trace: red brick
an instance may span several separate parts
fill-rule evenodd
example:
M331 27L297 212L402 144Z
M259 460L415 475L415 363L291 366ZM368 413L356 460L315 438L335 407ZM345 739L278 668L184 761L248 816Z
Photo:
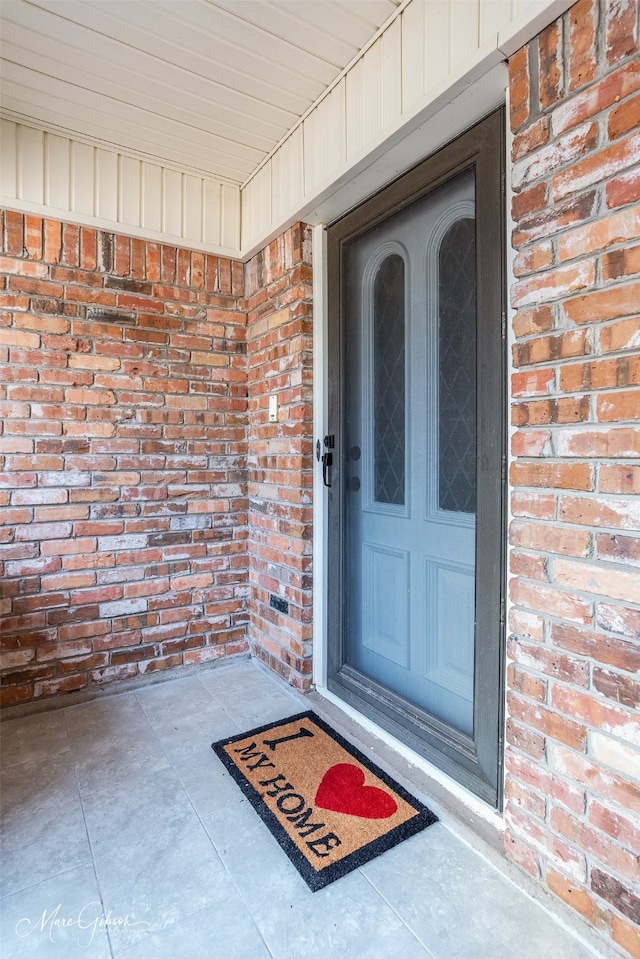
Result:
M516 749L534 758L539 759L543 757L545 752L545 740L544 736L516 723L512 718L508 718L506 724L506 738L508 743ZM509 755L515 755L510 752Z
M509 76L511 123L512 130L516 131L528 119L530 112L530 86L528 56L528 50L526 46L519 49L509 60Z
M618 249L604 255L602 260L603 280L616 279L620 277L631 276L640 273L640 244Z
M530 430L520 430L512 434L511 441L511 449L514 457L527 457L547 455L551 452L550 442L551 438L551 430Z
M596 418L601 422L637 421L640 408L640 389L601 394L596 400Z
M539 182L532 187L512 196L512 217L515 222L530 214L538 211L544 208L547 202L547 185L543 182Z
M533 699L539 702L544 702L546 698L547 688L547 684L543 679L530 676L527 671L521 668L514 663L510 663L507 672L507 682L508 688L516 690L528 698ZM511 646L515 645L512 640Z
M569 259L605 249L610 246L636 238L640 232L640 207L622 210L604 219L585 226L579 227L564 234L558 241L558 255L561 262Z
M26 702L32 698L32 686L28 684L22 684L24 685L12 686L3 685L0 689L0 708L17 705Z
M570 299L563 304L564 311L568 319L576 323L592 323L636 314L640 300L640 282L597 291Z
M612 179L606 184L605 193L607 207L614 208L636 201L640 199L640 170L633 170L618 177Z
M566 167L570 161L575 161L587 154L591 154L598 141L598 128L595 122L590 121L572 129L547 145L540 148L530 155L515 162L512 169L512 187L516 192L540 179L545 179L559 168ZM564 194L560 192L563 174L559 174L551 180L555 190L554 199L560 199ZM574 169L580 164L576 163L569 169ZM583 170L583 176L586 175L586 166ZM574 191L566 190L568 194ZM581 163L586 164L586 159Z
M517 605L522 606L528 609L574 622L586 624L592 622L593 614L591 602L575 597L571 592L542 584L528 583L515 579L510 583L510 592L512 601Z
M562 76L561 72L562 54L562 37L563 27L562 20L556 20L538 36L539 90L539 103L543 110L556 103L562 97Z
M547 116L542 116L528 126L514 137L511 153L512 160L514 161L526 155L526 154L547 143L549 139L549 120Z
M78 226L64 222L62 229L62 244L61 263L69 267L77 267L79 264L79 236L80 230Z
M609 560L614 562L640 565L640 540L635 536L625 536L619 533L597 533L595 539L596 553L599 560ZM640 476L638 476L638 484L640 487ZM640 467L637 471L640 475Z
M527 462L517 461L511 465L510 476L512 486L520 486L583 490L590 490L592 486L592 467L586 463Z
M640 88L640 64L636 61L632 61L611 72L576 95L567 98L554 109L552 116L552 131L557 135L601 113Z
M640 639L640 611L620 604L610 604L601 602L596 605L596 612L597 622L600 627L616 634L635 639ZM633 655L628 651L624 654L628 657L627 661L634 661ZM627 665L622 668L631 668ZM636 657L635 662L639 663Z
M640 926L640 897L616 878L595 867L591 872L591 889L602 898L609 902L634 923Z
M540 874L540 860L538 852L526 842L519 837L515 836L508 828L505 832L504 846L506 854L509 858L536 880Z
M509 777L507 777L505 788L505 799L510 803L515 805L541 820L544 820L546 813L546 802L544 797L535 792L516 780Z
M550 817L550 825L564 837L595 857L598 861L613 869L622 876L633 882L637 882L640 878L640 864L637 858L625 849L585 823L580 821L565 810L556 807L551 810Z
M633 673L640 669L640 649L634 643L617 639L598 633L562 623L553 625L551 631L552 642L564 649L568 649L582 656L587 656L598 662L617 667ZM598 667L594 666L596 672Z
M546 824L541 824L522 811L511 805L505 809L505 818L507 827L524 838L561 869L578 881L584 882L586 874L586 860L584 854L576 849L560 837L552 833Z
M546 881L550 890L573 909L592 923L596 920L597 912L593 896L579 886L574 882L556 871L553 867L549 866L546 871Z
M640 824L620 812L594 799L589 803L588 818L590 823L597 828L622 844L631 851L640 849Z
M622 806L636 812L640 811L640 802L636 786L613 773L608 769L603 769L583 755L559 743L552 743L548 745L547 756L550 768L559 776L572 779L583 788L587 788L601 797L610 799Z
M6 210L4 214L4 240L6 253L20 256L24 256L24 219L22 214L12 211Z
M559 508L559 516L562 521L588 526L638 529L640 516L640 505L632 500L624 500L607 497L593 497L563 496L560 501Z
M595 79L597 67L596 40L597 39L596 22L597 9L594 0L580 0L569 10L569 89L573 91Z
M595 278L595 260L582 260L579 264L561 267L549 270L543 270L541 262L535 275L519 281L513 285L511 293L512 307L517 308L527 305L537 304L560 298L578 290L587 288L593 285Z
M523 725L543 733L545 736L563 743L577 750L583 750L586 743L586 727L538 703L530 703L509 691L507 698L509 715Z
M616 0L605 5L606 43L606 49L607 59L610 64L615 64L625 57L637 51L638 10L636 0Z
M96 231L83 226L81 229L80 250L80 265L83 269L92 271L96 269L97 263L97 236Z
M636 357L623 357L612 359L601 359L579 364L563 365L560 371L560 389L566 392L603 389L629 385L640 382L640 360Z
M613 914L611 918L611 927L613 940L635 959L640 959L640 929L637 924L631 924L617 915Z
M640 154L640 132L636 132L604 149L579 160L567 169L555 175L552 179L553 199L559 200L620 173L628 167L637 164Z
M634 724L634 718L629 711L582 691L566 688L556 684L551 691L551 701L553 706L575 720L580 720L592 727L609 732L620 737L628 738L631 734L631 730ZM640 742L640 730L635 738Z

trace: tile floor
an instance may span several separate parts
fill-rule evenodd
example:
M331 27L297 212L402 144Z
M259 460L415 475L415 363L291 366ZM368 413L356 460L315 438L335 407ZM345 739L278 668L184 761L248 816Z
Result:
M2 723L2 851L0 940L3 958L90 959L394 959L593 959L594 953L471 848L442 821L319 892L312 894L209 747L211 741L308 708L310 704L255 664L246 661L60 709Z

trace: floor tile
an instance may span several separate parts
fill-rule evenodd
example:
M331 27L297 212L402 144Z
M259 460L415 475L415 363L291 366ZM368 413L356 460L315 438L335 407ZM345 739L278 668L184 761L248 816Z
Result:
M0 895L4 896L47 879L77 866L91 862L91 855L78 788L68 752L62 752L61 757L31 762L5 768L2 779L2 801L0 839L2 858L2 869L0 875Z
M131 777L124 786L110 795L106 789L94 790L84 799L86 820L98 877L106 908L116 914L130 914L150 924L144 927L109 930L112 942L130 944L218 901L233 889L230 879L178 779L171 768L141 777Z
M46 881L13 894L0 902L0 937L3 959L77 959L108 959L111 955L106 930L106 917L100 901L100 895L93 868L89 865L73 869Z
M202 813L211 812L226 805L240 802L243 795L211 748L213 742L238 732L237 726L222 708L212 703L197 716L189 716L185 719L178 719L155 726L155 731L169 762L179 778L195 808Z
M201 910L175 923L159 933L152 934L136 944L122 951L115 945L114 951L115 959L188 959L260 959L270 959L270 955L249 913L237 893L231 892L217 901L215 906Z
M30 762L59 755L68 749L68 742L63 710L57 710L5 721L0 726L0 761L3 768L26 762Z
M289 692L267 675L257 666L250 663L218 670L212 670L202 674L200 681L243 731L302 711L306 708L303 700L293 692Z
M220 856L238 889L255 917L262 918L270 911L272 902L290 903L302 897L312 895L299 873L281 849L276 840L248 802L244 799L238 804L227 807L211 815L203 816L202 820Z
M343 959L348 956L363 959L428 959L431 954L406 927L391 908L373 892L372 887L358 872L354 872L324 889L292 902L284 902L279 899L271 900L271 908L259 917L258 926L274 959Z
M407 925L438 959L496 959L538 959L543 955L548 959L593 959L592 954L495 869L439 822L362 867L362 872Z
M146 774L152 775L159 769L169 767L169 762L159 741L141 706L133 694L128 694L65 709L70 753L81 789L87 790L93 785L102 783L113 784L129 779L133 772L137 777Z
M197 716L209 706L215 704L211 694L195 675L184 678L155 684L136 691L136 697L149 721L152 725L169 722L179 718L183 720L193 716Z

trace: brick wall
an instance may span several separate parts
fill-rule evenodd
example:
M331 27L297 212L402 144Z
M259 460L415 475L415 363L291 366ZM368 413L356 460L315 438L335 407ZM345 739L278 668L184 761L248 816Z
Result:
M176 666L210 660L247 651L246 346L242 264L202 254L5 211L2 221L3 256L0 261L0 400L2 415L0 444L0 565L3 704L11 704Z
M249 411L249 548L251 560L250 637L252 651L298 688L309 689L311 678L312 600L311 584L313 451L312 414L312 301L310 228L298 224L276 239L247 264L245 277L248 315ZM269 396L278 398L278 421L269 422Z
M512 422L516 429L512 439L510 556L511 584L506 767L506 843L508 855L630 954L640 957L640 679L640 481L638 416L640 409L640 62L638 55L638 6L635 0L582 0L510 60L515 270Z

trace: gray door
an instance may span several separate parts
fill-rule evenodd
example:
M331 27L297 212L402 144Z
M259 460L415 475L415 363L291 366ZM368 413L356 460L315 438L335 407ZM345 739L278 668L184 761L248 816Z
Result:
M346 357L348 477L346 521L348 610L346 662L409 701L469 735L473 724L474 602L475 591L476 329L475 195L473 171L467 171L350 243L345 254L346 313L349 318L349 349Z
M503 628L504 316L502 157L503 117L501 111L486 120L328 229L330 374L329 423L333 463L329 474L329 688L494 805L500 805Z

